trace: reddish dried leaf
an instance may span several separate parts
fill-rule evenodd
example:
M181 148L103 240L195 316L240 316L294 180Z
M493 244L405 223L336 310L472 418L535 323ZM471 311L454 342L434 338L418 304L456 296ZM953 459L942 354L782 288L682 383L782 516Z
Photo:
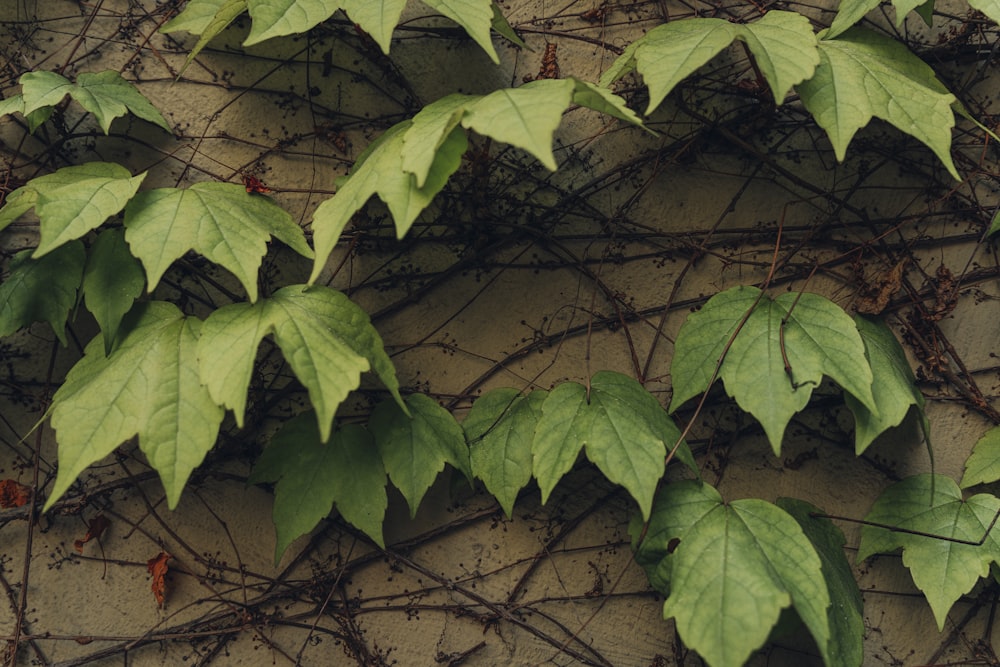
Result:
M74 548L79 553L83 553L83 546L92 540L99 539L110 525L110 521L103 514L99 514L87 523L88 529L84 538L74 541Z
M265 186L263 182L255 176L248 174L244 174L242 177L242 181L245 187L247 193L264 194L271 192L269 188Z
M0 480L0 508L5 509L20 507L28 503L31 498L31 488L21 484L11 479Z
M173 557L165 552L161 552L156 556L147 562L147 569L153 578L151 586L152 592L159 606L162 607L165 599L165 577L168 571L168 561Z

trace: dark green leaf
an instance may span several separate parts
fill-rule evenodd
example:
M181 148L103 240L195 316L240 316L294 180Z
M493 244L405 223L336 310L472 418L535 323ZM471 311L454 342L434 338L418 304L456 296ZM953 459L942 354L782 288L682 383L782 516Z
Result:
M0 285L0 338L10 335L19 329L37 321L49 322L62 345L66 346L65 324L70 311L76 302L85 260L85 253L82 242L71 241L40 259L32 259L30 250L21 251L12 258L9 265L9 275Z
M987 576L991 562L1000 562L1000 545L993 531L987 533L1000 507L1000 500L990 494L979 494L964 501L960 490L951 478L940 475L923 474L908 478L887 488L876 501L865 521L897 527L902 530L892 531L871 525L863 526L857 557L859 561L877 553L891 553L901 548L903 552L903 564L910 570L914 583L925 595L937 621L939 629L943 629L949 609L963 595L969 592L980 578ZM985 541L979 546L953 541L958 540L977 542L985 537Z
M141 265L131 254L125 241L123 229L108 229L99 235L92 246L83 275L83 293L87 308L94 316L102 330L106 353L110 352L120 324L123 318L143 291L145 280Z
M276 565L289 545L300 536L310 532L331 510L334 504L345 519L365 533L380 546L384 547L382 525L388 502L385 487L386 475L370 434L362 426L348 425L334 431L328 442L324 443L319 436L314 415L303 413L285 422L259 458L249 479L249 483L276 482L273 520L277 533L275 556Z
M412 394L404 399L411 415L406 414L396 402L386 401L376 406L368 422L389 477L406 499L411 511L411 517L415 515L423 496L447 463L463 473L471 480L469 453L461 427L450 413L425 394Z
M536 426L542 414L541 406L549 392L537 390L525 395L512 388L499 388L491 391L477 399L462 425L469 445L472 474L483 481L487 489L496 497L507 516L511 517L517 494L530 482L532 470L532 444Z

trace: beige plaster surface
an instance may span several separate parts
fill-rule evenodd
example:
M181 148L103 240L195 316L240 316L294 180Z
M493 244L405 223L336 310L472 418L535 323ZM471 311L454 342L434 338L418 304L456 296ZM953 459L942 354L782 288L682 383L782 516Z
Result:
M841 165L821 132L794 102L779 113L731 82L750 77L739 49L709 65L707 92L685 88L683 102L721 121L702 126L671 101L649 118L656 138L584 110L571 110L557 136L558 172L550 173L517 150L493 143L486 178L476 180L472 158L403 242L395 241L385 210L375 203L357 217L329 263L327 279L372 313L406 390L427 392L461 416L477 395L493 387L545 388L607 369L633 374L667 405L673 341L687 314L721 289L764 280L782 230L774 289L816 290L851 310L859 287L853 258L871 281L903 254L913 257L906 279L921 299L933 304L933 275L942 262L964 279L955 309L938 328L988 399L996 404L999 307L995 249L977 243L984 220L969 205L996 206L997 154L976 132L957 132L969 183L950 182L924 147L879 123L861 133ZM393 491L382 552L334 515L275 563L270 491L243 483L257 452L281 416L302 403L295 398L240 431L232 424L173 512L167 509L159 483L134 444L88 471L55 511L0 510L0 641L12 638L20 601L26 602L15 665L604 665L646 667L701 664L682 647L630 552L627 529L634 503L585 464L563 481L545 507L531 485L508 519L490 498L444 473L412 519ZM538 73L545 44L556 44L561 73L595 81L622 47L664 19L692 15L692 5L669 2L509 0L500 5L534 51L517 50L495 36L501 66L415 2L388 58L375 56L342 19L306 38L273 40L245 50L240 44L248 26L238 24L202 53L178 81L174 81L193 38L155 34L173 3L134 1L1 0L4 97L25 66L81 72L123 68L174 125L174 137L134 119L117 120L109 138L76 136L53 150L54 129L30 138L11 121L0 121L3 156L25 177L35 173L24 157L54 151L56 164L93 159L122 160L156 187L257 174L303 225L364 147L386 127L446 93L485 93ZM841 517L861 519L881 490L897 479L930 469L927 453L913 424L904 425L855 457L850 421L837 392L829 388L790 428L778 457L751 420L718 395L697 419L691 438L705 476L728 498L797 496ZM941 632L897 555L854 564L865 597L866 665L981 664L993 639L992 602L977 589L956 605ZM46 424L33 431L47 397L46 378L62 377L96 329L81 315L64 350L44 324L19 333L0 349L0 476L50 489L57 460L53 434ZM958 479L971 446L991 424L948 381L929 372L920 385L927 398L938 472ZM809 639L779 637L751 660L754 665L820 665ZM285 248L273 247L265 268L277 286L304 280L309 268ZM175 272L158 291L166 299L186 293L221 305L223 293ZM172 555L166 603L157 607L145 563L163 550ZM364 418L379 394L376 382L365 380L365 391L341 410L344 419ZM33 226L18 222L0 235L0 248L9 251L33 245ZM754 4L695 4L704 15L754 17ZM101 540L73 549L98 513L112 522ZM896 329L913 306L901 292L890 311ZM840 520L852 564L860 525ZM644 89L627 79L620 89L644 109ZM237 291L235 281L218 270L210 277ZM827 23L831 13L791 4ZM682 426L694 413L689 405L676 416Z

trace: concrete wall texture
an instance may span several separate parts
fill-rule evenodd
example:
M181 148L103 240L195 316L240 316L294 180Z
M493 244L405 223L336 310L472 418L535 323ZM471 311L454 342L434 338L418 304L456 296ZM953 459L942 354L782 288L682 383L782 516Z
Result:
M759 88L744 51L736 46L710 63L647 120L656 137L584 109L569 110L555 140L559 170L552 174L518 150L476 137L456 178L401 242L384 208L374 202L354 219L323 277L371 313L407 391L424 391L462 417L476 396L493 387L545 388L607 369L634 375L667 405L673 340L688 313L721 289L762 282L778 249L774 289L820 292L847 308L905 258L905 285L885 312L906 346L928 404L938 472L958 479L973 444L987 430L997 391L998 263L993 245L979 242L1000 185L996 147L966 123L954 132L963 182L951 181L926 147L877 120L861 132L840 164L823 133L795 101L776 110ZM646 667L702 664L681 645L629 549L630 497L585 464L563 481L545 507L531 485L507 519L489 495L466 488L446 470L412 520L401 497L392 494L382 552L334 514L275 563L270 490L244 483L253 460L282 417L301 409L301 394L281 388L291 376L272 354L259 372L274 392L251 408L253 426L240 431L232 423L173 511L167 510L160 484L133 442L87 472L55 511L29 520L28 507L0 510L0 640L22 639L5 665L603 665ZM418 2L411 2L388 57L378 54L342 14L307 35L241 47L250 25L239 19L176 78L195 37L156 31L181 2L150 0L0 0L3 97L14 94L18 75L30 69L124 72L165 113L174 135L132 118L115 121L110 136L95 136L78 107L68 106L63 123L29 136L15 120L0 120L0 149L9 186L54 166L101 158L150 172L144 188L258 176L272 191L271 196L303 224L365 147L386 128L447 93L486 93L538 75L545 53L555 54L560 74L595 82L624 46L662 22L696 15L747 20L761 15L758 3L597 0L507 0L498 4L532 50L519 49L494 35L502 63L496 67L462 32ZM846 519L861 519L889 483L931 468L926 449L912 423L885 435L860 457L853 454L852 421L836 391L826 386L790 427L780 456L775 456L755 421L718 393L694 424L690 439L705 477L728 498L797 496ZM865 602L866 665L993 664L995 585L981 584L955 606L942 632L896 554L854 564ZM62 378L96 328L81 314L64 349L41 323L0 345L0 477L51 486L57 459L52 431L38 422L53 378ZM911 17L899 29L965 98L979 100L978 118L995 112L997 28L957 4L942 8L931 31ZM226 303L221 287L238 289L231 277L191 255L158 290L197 311L201 303ZM810 639L793 635L777 638L751 659L754 665L821 665ZM309 266L274 243L262 273L279 286L305 279ZM37 243L37 228L27 219L0 233L3 256ZM147 561L164 551L172 555L163 607L152 596ZM914 302L932 303L951 298L948 316L918 331L913 324ZM340 410L342 419L364 418L378 390L374 382ZM784 3L766 6L802 12L828 26L833 6ZM645 92L638 79L625 79L619 90L642 111ZM111 522L101 538L74 548L98 514ZM852 564L861 528L841 520ZM894 31L890 9L870 20ZM947 356L946 372L932 367L935 355ZM690 406L676 416L682 426L694 413Z

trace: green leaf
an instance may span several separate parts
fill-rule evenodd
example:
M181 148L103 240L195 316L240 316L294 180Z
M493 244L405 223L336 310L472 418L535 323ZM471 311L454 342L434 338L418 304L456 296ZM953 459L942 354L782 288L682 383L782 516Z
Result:
M252 19L251 31L244 44L249 46L274 37L306 32L328 18L345 3L334 0L247 0L246 5ZM373 0L373 4L378 4L378 0Z
M140 193L129 202L125 212L126 239L135 255L143 262L148 278L148 288L151 292L172 262L192 249L232 272L243 285L252 301L257 299L257 272L271 236L279 239L301 255L311 258L313 254L301 230L288 213L266 197L248 194L242 186L228 183L202 182L185 189L163 188Z
M169 507L175 507L191 471L199 465L213 445L224 413L213 401L198 377L195 352L200 322L194 318L186 318L173 304L152 301L135 310L135 319L115 350L106 357L102 341L97 337L87 345L83 357L68 373L65 381L53 398L51 420L59 445L59 466L56 480L46 504L48 510L85 468L107 456L119 445L136 436L152 467L157 470L166 491Z
M933 27L933 15L935 3L935 0L925 0L915 8L916 13L920 16L928 27Z
M493 4L492 0L423 0L425 4L460 25L485 52L495 64L499 64L499 58L492 44L490 30L494 17Z
M505 38L520 48L528 48L526 43L518 36L505 17L495 1L492 4L493 16L491 22L492 29Z
M402 153L404 134L412 122L405 121L390 128L372 144L349 178L345 181L334 196L320 204L313 217L314 244L316 248L316 258L310 280L311 284L319 278L326 261L351 217L376 193L386 204L394 218L398 238L403 237L421 211L429 205L434 197L443 187L449 176L457 170L467 146L465 133L457 128L450 132L435 155L424 186L418 188L414 175L402 169Z
M1000 499L988 494L980 494L963 501L960 490L953 480L943 475L923 474L908 478L887 488L876 501L865 520L869 522L893 526L902 530L892 531L870 525L863 526L857 558L858 562L876 553L891 553L901 548L903 552L903 564L910 570L914 583L925 595L937 621L939 629L943 629L950 607L963 595L970 591L979 578L987 576L991 562L1000 562L1000 545L992 532L986 533L1000 507ZM977 542L985 537L985 541L979 546L952 541L959 540Z
M163 26L160 31L165 33L184 30L201 36L188 55L178 74L178 78L190 64L207 45L211 41L220 34L239 16L248 8L247 0L192 0L181 14ZM195 12L189 16L184 15L189 11Z
M966 462L964 474L960 484L961 488L965 489L978 484L989 484L1000 480L1000 427L995 427L987 431L974 446L972 453Z
M341 4L350 19L359 25L380 47L384 54L389 54L392 34L399 21L402 12L406 4L406 0L344 0Z
M718 18L699 18L673 21L657 27L631 44L600 79L600 84L605 87L636 68L642 76L649 90L650 99L645 114L655 110L676 85L708 62L738 38L746 43L771 87L777 103L781 103L792 86L811 76L819 61L816 38L807 19L797 13L773 10L755 23L737 24Z
M101 233L92 245L83 274L82 287L87 308L94 316L102 331L106 354L110 352L122 319L142 293L145 281L141 265L130 252L124 238L124 229L109 229Z
M551 391L542 406L542 417L538 423L533 444L533 471L540 487L543 505L557 483L573 466L581 449L585 447L587 457L614 483L624 486L638 503L644 517L649 517L656 486L663 475L666 453L680 438L680 432L655 398L635 380L619 373L602 371L593 376L588 397L587 387L573 382L562 383ZM696 471L692 454L684 442L677 450L679 459Z
M969 0L969 5L974 9L980 11L995 22L1000 23L1000 0ZM929 4L932 0L928 0Z
M850 394L845 396L846 403L854 415L856 424L856 453L860 455L878 435L890 428L899 425L914 405L922 414L924 407L924 397L915 385L915 378L901 346L893 333L884 322L858 314L853 319L865 345L865 353L873 374L872 393L878 412L874 414L860 401Z
M414 174L417 187L424 187L430 170L441 147L450 135L460 124L468 105L479 98L470 95L452 94L425 106L414 116L403 137L401 170Z
M830 633L827 611L830 599L822 573L822 563L814 548L794 519L778 507L759 499L739 500L726 504L713 487L692 481L683 481L666 485L658 495L657 505L685 515L686 529L669 537L679 540L670 559L670 594L664 604L664 618L675 617L678 632L685 645L695 650L713 667L739 667L767 638L782 609L792 604L820 647L829 645ZM668 534L658 529L655 534L660 542Z
M341 293L329 288L294 285L279 290L270 298L255 304L232 304L215 310L204 323L198 349L199 366L202 379L215 402L233 410L238 426L243 424L248 389L260 340L271 333L298 378L306 388L317 415L321 439L325 442L330 436L332 420L338 406L360 383L360 373L373 368L398 401L398 382L381 340L365 312Z
M851 28L836 39L823 39L819 44L821 62L812 78L796 86L803 103L829 137L838 160L843 160L848 146L855 133L875 117L882 119L927 145L938 157L955 179L959 178L950 154L951 130L955 123L951 106L955 99L936 78L932 69L896 40L859 28Z
M404 399L411 415L406 414L397 403L386 401L376 406L368 423L389 477L405 498L410 508L411 518L415 515L424 495L446 463L451 465L472 480L468 451L462 429L451 414L425 394L412 394Z
M553 133L561 121L562 114L570 104L576 85L575 81L570 79L543 79L528 83L518 88L498 90L468 104L461 124L482 134L520 148L532 154L547 168L554 171L557 167L552 150Z
M776 104L780 105L792 87L811 77L820 61L816 38L808 18L796 12L772 10L755 22L742 25L738 37L747 44L758 66L772 90Z
M67 94L73 90L74 85L70 80L55 72L43 71L35 71L23 74L19 79L22 89L22 96L24 104L24 109L22 113L26 115L46 107L53 107L59 104Z
M861 594L843 550L846 541L842 532L829 519L814 517L813 513L821 513L819 509L804 501L780 497L775 504L796 520L815 549L821 561L822 572L831 603L827 610L830 634L826 647L820 646L826 667L860 667L863 661L865 628L863 616L863 604Z
M462 424L469 445L472 474L483 481L488 491L495 496L509 518L518 494L530 482L532 470L532 444L536 426L542 415L541 406L549 392L537 390L525 395L512 388L500 388L491 391L476 400Z
M0 212L0 228L33 207L40 221L41 238L33 256L38 258L67 242L81 237L121 211L136 193L147 172L133 177L127 169L115 163L91 162L80 165L62 168L53 173L33 179L10 195L7 203Z
M725 346L748 310L754 309L734 338L719 371L728 393L745 410L761 422L776 454L780 452L784 431L792 416L806 406L813 390L826 375L877 416L878 412L872 393L872 370L864 356L864 344L850 317L834 303L818 295L807 293L784 293L773 301L754 287L741 286L716 295L699 312L690 316L678 335L672 367L675 395L671 409L676 409L683 401L708 389L708 383Z
M49 322L63 346L67 345L65 333L65 324L70 311L76 302L85 260L85 251L81 242L75 241L69 243L40 259L32 259L30 250L21 251L12 257L9 264L9 275L0 285L0 338L10 335L19 329L37 321Z
M570 78L575 84L572 102L616 118L637 126L642 127L655 136L656 133L644 127L642 121L626 104L625 100L607 89L591 83Z
M992 219L989 227L986 233L985 238L989 238L994 235L998 231L1000 231L1000 208L995 213ZM4 226L0 223L0 230ZM2 211L0 211L0 215L2 215Z
M370 434L361 426L349 425L336 429L327 443L320 438L314 417L305 412L284 423L259 458L249 479L249 483L276 482L273 519L276 530L275 564L287 548L299 536L309 533L331 510L334 504L345 519L369 536L379 547L384 547L382 525L388 502L385 487L386 475Z
M143 96L133 84L127 81L117 71L109 70L96 73L83 73L78 76L76 86L69 91L71 96L85 109L94 114L105 134L109 132L111 123L115 118L123 116L128 112L160 127L169 132L170 128L166 120L147 98Z
M824 35L823 39L833 39L837 37L860 21L868 12L879 6L881 0L841 0L835 17L829 28ZM897 11L897 20L899 15Z
M43 106L29 113L25 113L25 106L22 94L17 94L5 99L0 100L0 116L16 113L23 115L28 123L29 133L32 133L49 118L54 110L53 106Z

